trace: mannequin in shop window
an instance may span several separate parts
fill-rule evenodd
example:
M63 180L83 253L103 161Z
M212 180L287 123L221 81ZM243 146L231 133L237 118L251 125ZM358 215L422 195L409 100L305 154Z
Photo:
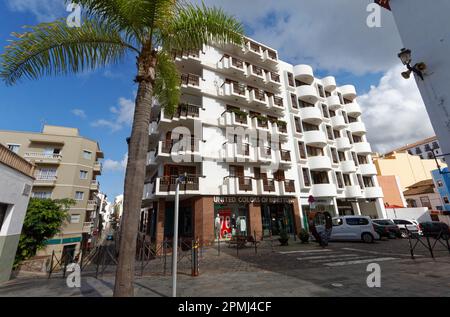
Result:
M232 236L235 236L236 232L237 221L236 220L236 216L237 215L233 214L231 220Z
M219 214L217 214L215 220L215 228L216 236L218 240L221 239L221 220Z
M244 236L248 235L247 234L246 221L246 217L244 216L239 216L237 222L237 226L239 235Z

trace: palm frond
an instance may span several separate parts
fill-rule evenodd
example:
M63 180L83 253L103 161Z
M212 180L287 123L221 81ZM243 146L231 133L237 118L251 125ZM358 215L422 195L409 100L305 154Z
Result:
M15 83L22 78L35 79L45 75L56 74L54 75L76 73L119 62L128 52L133 51L140 53L137 49L123 39L122 34L109 24L95 20L83 22L82 26L74 28L68 27L65 21L60 20L55 22L40 24L29 28L30 30L20 34L16 33L11 34L16 37L5 49L5 53L0 56L0 78L10 85Z
M201 6L190 4L185 4L177 7L177 13L172 20L168 21L167 25L161 29L161 37L162 44L166 50L170 51L175 50L183 50L200 49L205 45L221 45L231 43L241 45L243 41L243 37L244 33L242 24L233 17L228 15L221 9L213 7L206 7L203 3Z
M180 90L181 78L172 57L163 51L159 51L157 56L156 77L154 87L154 95L167 114L172 115L174 114L178 106L180 98Z

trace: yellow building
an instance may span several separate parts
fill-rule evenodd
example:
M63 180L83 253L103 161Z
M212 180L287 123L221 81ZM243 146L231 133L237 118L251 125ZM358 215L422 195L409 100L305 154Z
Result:
M397 152L392 152L382 157L375 155L373 158L377 171L378 176L398 176L402 193L410 186L416 183L432 178L431 171L437 169L437 165L435 159L422 159L418 156L414 156L404 152L401 153ZM446 163L439 162L441 167L446 167Z
M50 255L54 250L59 259L63 252L73 255L78 253L82 243L86 243L89 238L92 224L91 213L96 211L96 195L99 190L99 185L97 178L101 173L101 166L99 159L103 159L103 154L97 142L80 136L78 129L45 125L42 133L11 131L0 131L0 143L4 145L17 154L36 165L35 178L32 190L32 197L59 199L70 198L75 200L76 204L69 210L70 218L63 228L60 234L47 241L47 247L39 252L39 256Z

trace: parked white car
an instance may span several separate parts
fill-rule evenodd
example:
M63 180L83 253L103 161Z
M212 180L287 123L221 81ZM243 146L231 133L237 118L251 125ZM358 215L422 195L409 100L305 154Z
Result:
M416 220L406 219L388 219L394 222L398 227L400 229L402 238L407 238L408 236L408 230L413 233L418 233L420 236L422 233L419 224Z
M376 232L373 225L371 218L367 216L342 216L338 217L333 217L333 226L331 236L331 240L340 241L362 241L366 243L372 243L376 239L380 238Z

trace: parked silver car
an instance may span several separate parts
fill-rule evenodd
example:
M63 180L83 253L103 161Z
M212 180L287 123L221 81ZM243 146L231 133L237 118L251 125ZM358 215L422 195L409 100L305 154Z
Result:
M331 236L331 240L340 241L362 241L366 243L372 243L376 239L380 238L376 232L373 225L371 218L367 216L342 216L338 217L333 217L333 226Z

